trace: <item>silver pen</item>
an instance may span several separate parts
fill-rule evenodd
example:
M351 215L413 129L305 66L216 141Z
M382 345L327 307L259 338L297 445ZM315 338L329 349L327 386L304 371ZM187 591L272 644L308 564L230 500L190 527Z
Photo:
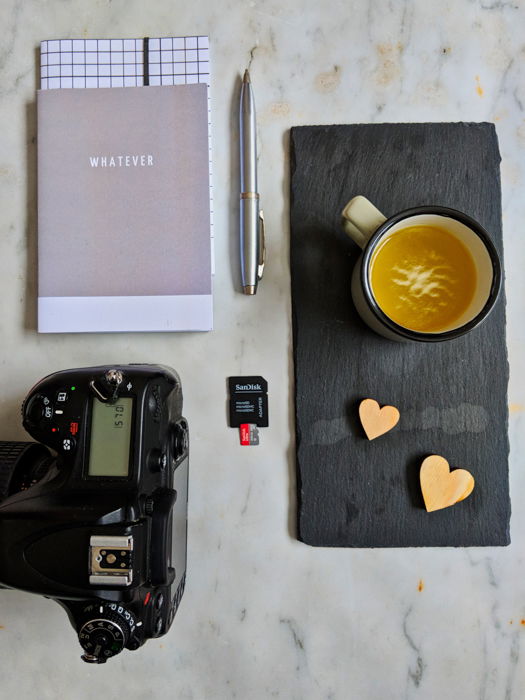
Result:
M243 78L240 95L240 216L240 254L241 276L243 293L247 295L254 295L257 290L257 285L263 274L265 253L263 212L259 208L259 195L257 189L257 162L256 117L255 104L248 70L246 70Z

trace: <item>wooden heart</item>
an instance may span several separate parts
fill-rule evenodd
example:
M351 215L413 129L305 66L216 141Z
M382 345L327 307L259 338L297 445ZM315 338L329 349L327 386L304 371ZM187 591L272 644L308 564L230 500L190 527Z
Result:
M398 409L393 406L386 405L380 408L378 402L372 399L365 399L360 403L359 410L359 415L364 430L369 440L372 440L389 431L398 423L400 416Z
M473 489L475 482L471 473L463 469L450 470L449 464L446 459L438 455L431 455L423 461L420 470L420 480L422 492L427 512L438 510L451 506L469 496Z

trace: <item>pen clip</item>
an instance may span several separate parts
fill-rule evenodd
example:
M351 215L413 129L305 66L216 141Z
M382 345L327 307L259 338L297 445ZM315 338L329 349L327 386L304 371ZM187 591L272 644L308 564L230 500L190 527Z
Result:
M263 211L261 209L259 213L258 242L259 242L258 250L259 248L259 255L257 273L257 279L261 280L263 276L264 269L266 257L265 232L265 227Z

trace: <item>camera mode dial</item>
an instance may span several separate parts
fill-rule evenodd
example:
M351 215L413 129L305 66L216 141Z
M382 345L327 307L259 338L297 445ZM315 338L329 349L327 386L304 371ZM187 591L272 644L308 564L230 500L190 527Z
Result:
M84 622L78 632L79 641L85 652L81 658L88 663L104 663L110 658L121 652L128 642L135 624L134 618L122 605L104 603L103 604L90 606L86 611L91 617Z

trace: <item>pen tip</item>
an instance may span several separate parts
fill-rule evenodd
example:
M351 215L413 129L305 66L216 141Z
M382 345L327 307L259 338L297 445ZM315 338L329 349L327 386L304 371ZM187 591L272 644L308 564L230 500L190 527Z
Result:
M246 83L250 83L250 77L248 69L246 69L243 78L243 82Z

